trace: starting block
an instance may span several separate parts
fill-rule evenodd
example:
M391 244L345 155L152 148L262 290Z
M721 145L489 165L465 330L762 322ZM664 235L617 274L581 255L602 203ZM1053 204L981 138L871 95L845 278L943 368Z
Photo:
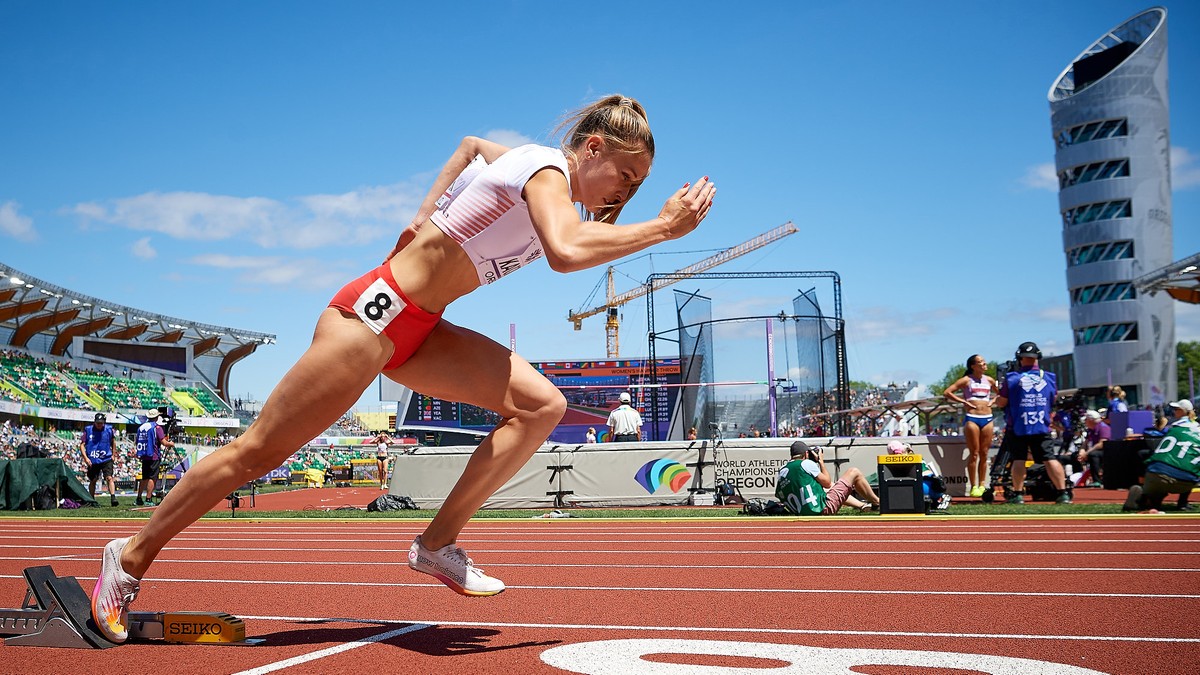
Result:
M116 646L98 630L92 618L90 599L75 577L58 577L50 566L28 567L23 572L27 586L21 609L0 609L0 636L6 646L34 646L76 648L107 648ZM263 639L246 639L244 621L225 613L193 612L129 612L129 641L161 641L175 643L215 644L245 646L260 644Z
M202 612L130 612L128 616L130 640L161 640L172 643L187 643L245 645L260 644L263 640L246 638L244 622L239 618L224 613Z

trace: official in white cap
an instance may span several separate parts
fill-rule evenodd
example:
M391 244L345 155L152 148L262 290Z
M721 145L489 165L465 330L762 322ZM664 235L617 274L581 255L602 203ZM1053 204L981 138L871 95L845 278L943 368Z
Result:
M1190 418L1195 411L1195 408L1191 400L1184 398L1178 401L1172 402L1168 404L1173 416L1173 422L1183 418Z
M1194 404L1188 399L1182 399L1168 404L1174 418L1147 464L1142 485L1131 485L1123 510L1157 512L1168 494L1179 494L1179 508L1186 509L1188 496L1200 483L1200 426L1192 417L1195 410Z
M639 412L630 405L632 401L631 396L628 392L622 392L619 397L620 405L610 413L607 423L612 441L617 442L630 442L640 440L643 421Z
M1079 450L1077 457L1080 463L1088 467L1091 487L1100 487L1101 485L1104 445L1112 439L1111 427L1106 423L1099 411L1089 410L1085 413L1084 420L1086 431L1084 446Z

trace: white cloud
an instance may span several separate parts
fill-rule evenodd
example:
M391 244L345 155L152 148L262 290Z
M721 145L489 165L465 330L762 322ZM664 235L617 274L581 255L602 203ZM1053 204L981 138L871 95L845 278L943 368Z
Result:
M1074 345L1072 341L1068 340L1045 339L1037 342L1037 343L1045 356L1054 356L1072 353L1074 349Z
M195 256L186 261L193 264L224 269L240 270L238 281L248 284L262 284L276 286L296 286L308 289L324 289L344 283L352 271L351 266L323 259L311 258L289 259L276 256L236 256L224 254L204 254Z
M1184 147L1173 146L1170 150L1170 158L1173 190L1183 190L1200 186L1200 162L1197 162L1197 157Z
M1059 187L1058 179L1055 171L1055 167L1053 163L1042 163L1028 168L1025 174L1020 180L1021 184L1028 188L1051 191L1057 191Z
M852 343L875 342L900 338L925 336L936 334L939 323L952 320L962 313L954 308L940 308L902 313L892 307L864 307L846 320L847 342Z
M516 147L536 142L534 140L517 131L505 129L493 129L484 134L484 139L510 147Z
M916 370L910 369L896 369L881 371L862 379L882 387L892 385L901 385L908 382L916 382L920 380L919 374Z
M1182 302L1175 302L1175 329L1177 342L1183 342L1200 341L1200 305L1191 304Z
M33 227L32 221L29 217L23 216L19 213L20 205L14 201L8 201L0 204L0 232L21 241L33 241L37 239L37 234Z
M203 254L192 257L188 262L195 264L209 266L224 269L247 269L273 266L281 263L281 258L277 257L253 256L236 256L224 254Z
M1043 320L1059 323L1066 323L1070 321L1070 310L1067 304L1045 307L1037 312L1037 317Z
M237 197L194 192L150 193L112 200L77 204L67 210L82 218L85 224L95 221L141 231L161 232L177 239L209 241L229 239L246 239L267 247L310 248L331 245L353 245L369 243L391 236L410 221L422 198L422 193L410 184L394 184L386 186L370 186L342 194L301 196L286 202L260 197Z
M158 254L155 248L151 245L149 237L143 237L135 242L131 247L131 251L135 257L142 259L148 260L156 258Z

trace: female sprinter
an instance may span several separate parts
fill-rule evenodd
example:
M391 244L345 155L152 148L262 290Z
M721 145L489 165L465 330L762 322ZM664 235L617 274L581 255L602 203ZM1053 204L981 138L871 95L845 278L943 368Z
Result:
M565 398L524 359L490 339L439 318L448 303L543 256L554 271L568 272L595 267L693 231L709 212L716 188L705 178L676 190L653 220L622 226L614 224L619 212L649 174L655 146L643 107L633 99L614 94L576 112L567 121L561 149L531 145L510 149L472 136L464 139L439 174L410 227L405 229L383 265L344 287L320 315L310 347L276 386L257 419L244 434L191 468L138 533L107 544L92 601L92 616L108 639L121 643L127 638L127 612L143 576L163 546L241 484L264 475L343 415L379 373L426 395L472 404L499 413L501 421L474 452L435 518L414 541L408 555L410 568L432 575L461 595L486 596L503 592L504 583L483 573L455 542L466 522L532 455L565 414ZM590 215L583 221L576 203Z
M370 442L376 445L376 451L375 456L377 464L377 472L381 490L386 488L387 472L389 456L388 451L389 446L393 440L386 432L380 431Z
M944 397L964 405L964 433L969 453L967 464L968 477L971 483L970 496L979 498L985 491L984 481L987 463L987 456L994 434L992 407L995 397L999 392L997 382L986 373L987 363L983 357L977 354L967 359L965 375L945 390ZM965 389L965 396L959 396L955 392Z

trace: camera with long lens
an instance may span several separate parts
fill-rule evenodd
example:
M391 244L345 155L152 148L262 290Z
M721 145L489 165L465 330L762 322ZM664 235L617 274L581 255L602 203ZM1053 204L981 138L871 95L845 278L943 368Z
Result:
M1064 394L1057 397L1054 403L1054 410L1060 412L1069 413L1080 418L1085 414L1088 409L1083 392L1075 392L1068 394Z
M236 510L242 506L242 498L238 492L233 492L225 498L228 501L231 512L231 517L236 518Z
M176 410L172 407L168 406L161 406L157 408L160 414L159 423L163 429L167 437L173 441L185 433L185 429L178 419Z

